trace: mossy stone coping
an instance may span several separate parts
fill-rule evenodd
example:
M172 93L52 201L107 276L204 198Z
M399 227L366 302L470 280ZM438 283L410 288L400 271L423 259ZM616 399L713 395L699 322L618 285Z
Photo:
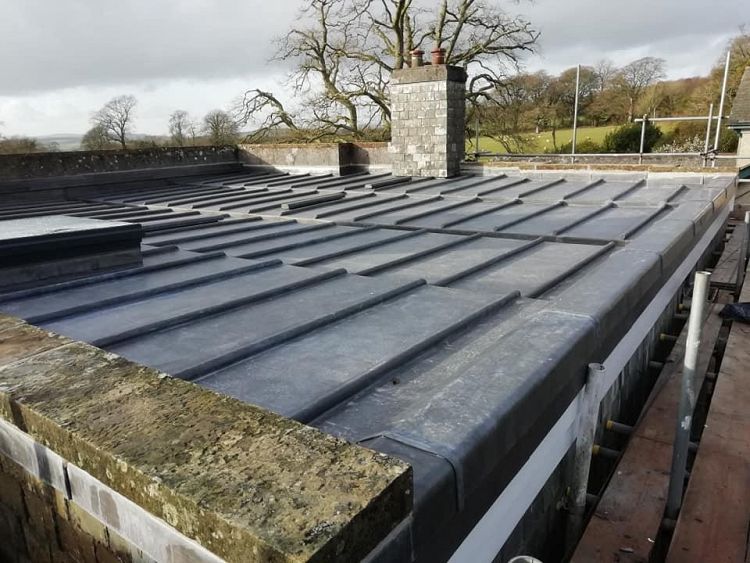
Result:
M266 410L231 399L93 347L45 331L14 318L0 315L0 415L52 450L221 557L230 561L353 561L361 559L410 512L412 504L412 469L401 461L346 442Z

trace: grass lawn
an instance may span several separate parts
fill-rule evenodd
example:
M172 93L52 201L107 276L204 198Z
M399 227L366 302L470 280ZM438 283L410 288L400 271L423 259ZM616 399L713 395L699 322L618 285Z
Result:
M525 135L533 144L526 150L533 153L541 153L546 151L553 152L552 134L549 130L538 134L532 133ZM593 141L600 144L608 133L616 128L616 126L606 126L602 127L578 127L577 138L579 142L585 139ZM486 137L480 137L480 150L502 153L507 152L501 144L492 138ZM556 138L558 147L572 140L572 129L559 129L556 133ZM467 141L467 151L474 151L474 147Z
M549 130L538 134L530 133L525 136L532 142L530 147L523 152L538 153L553 152L552 134ZM577 139L579 143L584 140L589 140L598 144L602 143L606 135L619 126L614 126L591 127L579 127L577 133ZM488 137L480 137L480 150L501 153L506 153L505 148L500 143L493 139ZM572 140L572 129L559 129L556 133L556 138L558 147ZM658 126L666 133L668 129L674 127L674 123L659 123ZM471 140L467 139L467 152L474 152L473 143L473 137Z

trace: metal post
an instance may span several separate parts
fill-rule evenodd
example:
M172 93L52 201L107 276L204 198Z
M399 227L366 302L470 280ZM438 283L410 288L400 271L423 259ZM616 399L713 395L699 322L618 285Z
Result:
M577 139L577 123L578 119L579 97L580 71L581 67L578 63L576 71L575 96L573 125L571 155L572 155L571 162L575 164L575 159Z
M480 148L479 143L480 145L479 119L479 113L478 106L475 106L475 151L477 162L479 158Z
M745 267L745 258L747 253L746 249L748 241L747 223L743 223L743 227L744 227L740 233L740 245L738 251L737 267L736 272L734 298L738 302L741 291Z
M713 103L711 103L709 107L705 140L704 146L704 150L703 167L706 167L708 163L708 154L710 139L710 135L712 123L713 115Z
M718 155L719 139L720 141L721 124L727 84L731 53L731 48L727 53L720 100L718 115L717 127L715 135L714 146L714 150ZM716 167L716 159L714 159L712 163L712 167Z
M645 144L645 137L646 129L648 118L647 114L643 114L642 125L640 140L639 157L639 164L642 164Z
M735 301L739 301L742 289L744 278L750 241L750 212L746 212L744 219L743 228L741 235L741 243L738 252L738 259L735 283L735 294L734 292Z
M681 390L675 436L666 511L666 518L675 520L681 506L685 477L687 457L690 440L690 433L696 393L693 386L701 338L702 327L709 286L710 273L698 271L695 275L691 305L681 385Z
M606 381L605 367L600 364L589 364L587 381L583 390L578 416L574 474L574 481L572 487L572 506L570 511L567 532L567 547L571 548L576 544L581 533L585 514L590 465L598 420L599 405Z

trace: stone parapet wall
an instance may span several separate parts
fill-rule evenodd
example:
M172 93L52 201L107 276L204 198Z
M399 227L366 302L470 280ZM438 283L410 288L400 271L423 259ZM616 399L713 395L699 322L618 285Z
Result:
M364 142L355 143L249 144L239 144L238 158L244 165L271 168L285 171L317 173L329 173L341 175L357 172L390 169L390 161L388 154L387 143Z
M0 181L46 178L153 168L224 163L237 161L236 148L231 146L201 146L197 147L160 147L145 149L56 152L0 155Z
M460 165L465 155L465 72L462 68L443 65L436 65L397 70L393 72L390 86L392 138L389 149L391 156L394 176L417 176L450 177L460 174Z
M2 484L11 492L0 513L0 532L22 533L27 551L42 543L42 552L61 552L59 530L65 527L71 511L84 513L96 522L78 542L101 552L100 561L119 550L161 561L327 561L336 558L349 561L361 560L411 512L411 469L392 458L340 440L260 408L228 398L90 346L41 330L14 318L0 315L0 454L4 455ZM13 491L36 479L44 482L43 494L22 496L23 503ZM33 524L26 501L37 505ZM114 549L112 538L123 538L119 549ZM7 468L7 460L25 469Z
M655 165L666 166L673 168L703 168L707 170L711 168L710 160L707 167L703 167L703 158L695 155L668 155L656 153L644 153L642 160L637 153L631 155L619 156L602 154L594 156L576 155L574 161L571 155L500 155L492 157L483 157L481 162L488 165L515 163L519 165L523 163L558 164L573 166L588 166L592 168L600 168L616 166L651 166ZM732 158L724 158L716 160L716 168L736 168L736 160Z

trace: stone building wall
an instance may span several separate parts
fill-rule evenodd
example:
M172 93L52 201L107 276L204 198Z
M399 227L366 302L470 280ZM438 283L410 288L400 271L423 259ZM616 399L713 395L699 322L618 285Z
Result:
M466 74L463 68L444 65L430 65L393 71L390 88L392 140L389 147L394 176L419 176L450 177L460 174L460 165L465 153L464 129L465 113L465 88Z
M0 559L9 563L78 563L147 562L151 559L114 531L103 524L65 496L62 492L27 472L20 466L5 456L0 454L0 548Z

